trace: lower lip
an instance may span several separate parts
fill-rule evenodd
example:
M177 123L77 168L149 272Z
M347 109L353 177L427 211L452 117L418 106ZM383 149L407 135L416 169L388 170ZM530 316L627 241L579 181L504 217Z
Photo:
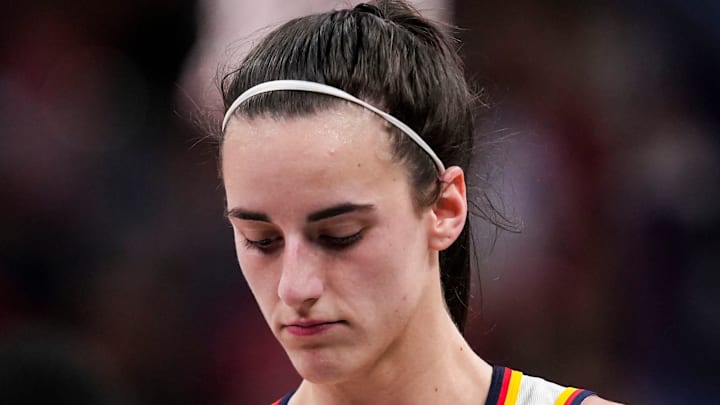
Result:
M287 331L293 335L298 336L310 336L317 335L321 333L326 331L331 328L338 325L341 322L333 322L329 323L324 323L308 326L304 326L290 325L286 326Z

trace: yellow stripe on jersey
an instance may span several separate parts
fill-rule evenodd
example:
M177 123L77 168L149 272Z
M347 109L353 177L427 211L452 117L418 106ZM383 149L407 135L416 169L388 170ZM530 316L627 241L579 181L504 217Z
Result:
M557 399L555 403L555 405L566 405L567 402L573 395L579 389L571 387L568 387L563 390L560 395Z
M520 382L523 376L522 372L517 371L513 370L511 375L506 398L504 405L515 405L518 397Z

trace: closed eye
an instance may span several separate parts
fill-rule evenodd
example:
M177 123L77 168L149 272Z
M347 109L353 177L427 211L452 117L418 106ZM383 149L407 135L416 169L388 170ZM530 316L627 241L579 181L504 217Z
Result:
M350 247L357 242L362 239L363 235L363 230L362 230L350 235L338 237L327 235L320 235L318 238L318 242L322 245L328 248L332 249L339 250Z
M245 239L245 246L249 249L256 249L264 253L270 253L281 246L282 242L282 237L276 237L274 238L266 238L257 240Z
M321 235L317 237L317 243L325 248L333 250L342 250L350 247L362 239L364 230L361 230L348 236L341 236ZM278 236L273 238L265 238L256 240L245 238L244 245L249 249L257 250L264 254L270 254L281 248L284 244L284 241L282 237Z

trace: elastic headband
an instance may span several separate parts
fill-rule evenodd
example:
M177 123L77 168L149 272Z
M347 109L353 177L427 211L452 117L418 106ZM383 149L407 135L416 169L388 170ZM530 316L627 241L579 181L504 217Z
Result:
M340 98L362 106L371 111L377 114L405 133L409 137L428 154L435 164L439 173L443 173L445 168L442 162L426 142L414 131L400 120L389 114L337 88L323 84L314 82L295 80L276 80L262 83L255 86L242 93L231 105L228 109L224 117L222 124L222 131L224 132L228 122L235 111L240 105L252 97L264 93L276 91L303 91L328 95Z

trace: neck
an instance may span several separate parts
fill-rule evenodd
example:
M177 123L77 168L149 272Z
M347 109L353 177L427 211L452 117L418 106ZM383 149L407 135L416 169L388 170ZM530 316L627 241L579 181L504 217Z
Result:
M426 314L420 313L415 321L410 323L402 341L396 342L376 364L353 379L334 384L315 384L308 381L303 381L290 405L316 404L322 405L375 404L379 405L426 404L451 403L460 405L484 403L490 384L492 368L474 353L453 323L442 302L442 293L433 294L440 299L439 305L430 305Z

